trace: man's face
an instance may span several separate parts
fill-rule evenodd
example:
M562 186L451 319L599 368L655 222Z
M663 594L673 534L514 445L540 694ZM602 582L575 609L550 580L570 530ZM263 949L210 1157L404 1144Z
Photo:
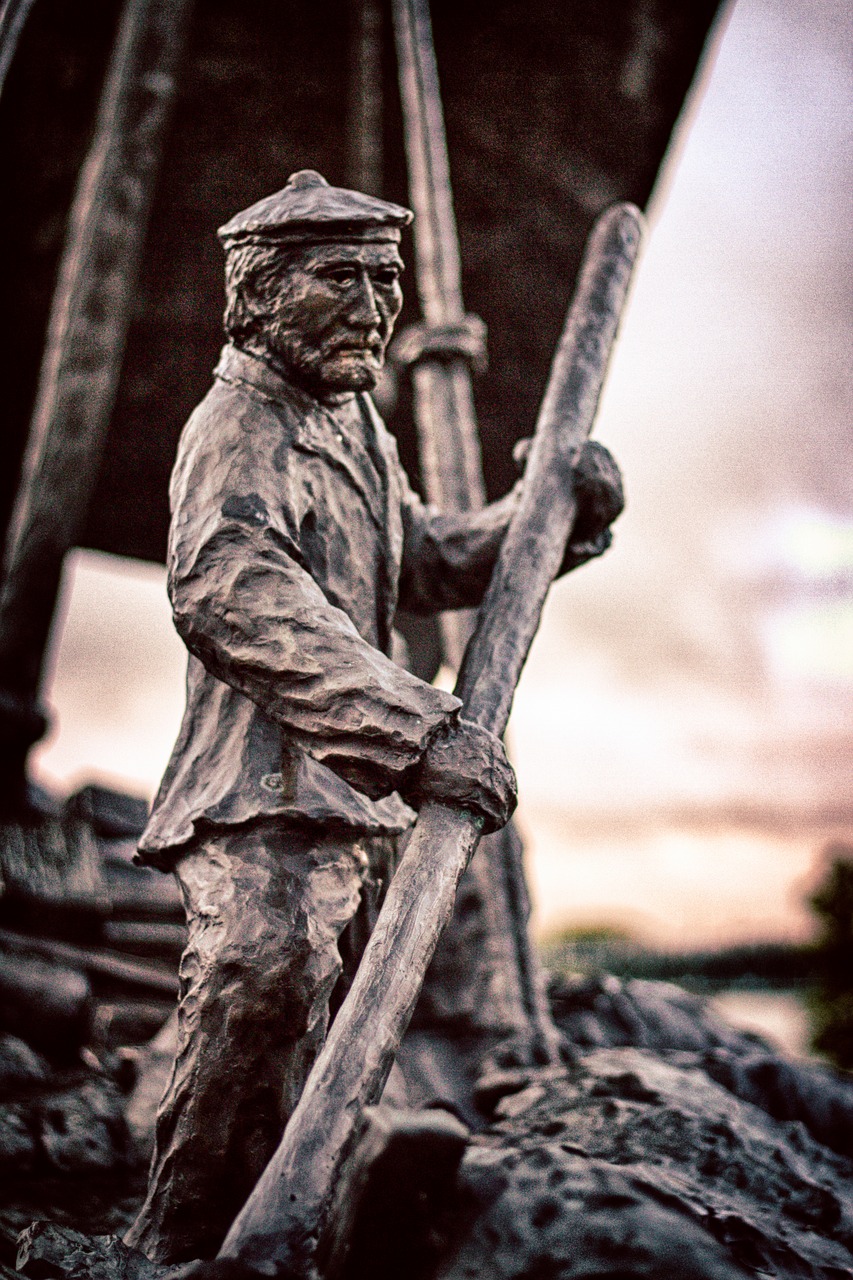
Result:
M321 245L306 248L285 271L273 309L267 340L272 351L293 378L318 395L368 390L376 384L396 317L403 303L400 282L402 264L395 243L372 242L356 244Z

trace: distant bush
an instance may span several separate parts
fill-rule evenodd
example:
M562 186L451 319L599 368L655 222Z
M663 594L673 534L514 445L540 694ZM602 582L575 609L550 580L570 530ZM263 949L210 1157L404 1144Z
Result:
M853 1069L853 844L835 843L827 847L824 856L828 869L824 881L809 900L820 921L820 929L815 948L817 982L811 1004L814 1028L812 1044L815 1049L843 1068Z

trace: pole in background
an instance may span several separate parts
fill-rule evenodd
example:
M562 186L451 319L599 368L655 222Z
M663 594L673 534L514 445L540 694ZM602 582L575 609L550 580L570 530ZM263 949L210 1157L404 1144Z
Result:
M476 510L484 505L486 495L470 368L485 365L485 328L477 317L466 315L462 296L460 259L442 104L428 0L394 0L393 7L411 201L416 217L413 225L418 289L425 323L401 335L396 351L411 362L422 479L428 500L445 510ZM531 944L528 929L529 903L523 866L523 847L514 823L485 841L469 874L484 917L487 955L480 955L479 963L488 967L490 990L486 1006L474 1016L503 1023L506 1031L526 1037L537 1060L560 1061L560 1037L547 1005L544 974ZM441 617L441 638L445 664L457 671L473 628L474 614L460 611Z
M383 80L382 76L383 26L382 8L378 0L349 0L348 10L349 28L349 72L347 110L347 182L352 188L378 197L382 197L384 160L383 145Z
M0 607L0 805L11 814L27 809L26 757L31 746L42 734L47 723L39 707L39 685L60 584L64 556L80 534L95 481L117 390L152 199L175 89L175 76L190 9L190 0L126 0L107 70L89 151L81 170L71 208L21 478L5 548Z

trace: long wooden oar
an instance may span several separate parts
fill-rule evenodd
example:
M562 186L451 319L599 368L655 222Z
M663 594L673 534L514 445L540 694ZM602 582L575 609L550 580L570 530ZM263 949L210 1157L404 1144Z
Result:
M174 96L178 61L188 25L192 0L124 0L106 74L90 147L79 174L52 303L34 410L4 557L0 590L0 802L16 813L26 809L25 758L30 747L45 727L36 701L65 555L78 539L95 482L118 387L148 221Z
M279 1147L226 1238L219 1257L238 1257L270 1275L311 1276L335 1182L360 1130L364 1109L379 1099L441 933L451 915L458 881L480 839L481 820L466 811L430 802L421 811L350 990L337 1015ZM537 628L548 589L560 565L576 513L572 466L592 424L640 239L642 216L632 205L622 204L610 208L594 226L582 265L576 294L555 356L530 455L521 500L509 528L456 686L467 715L496 734L504 732L518 679Z

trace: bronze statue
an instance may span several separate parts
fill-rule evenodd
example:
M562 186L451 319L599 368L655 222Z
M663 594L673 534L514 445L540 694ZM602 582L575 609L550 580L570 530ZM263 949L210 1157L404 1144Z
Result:
M176 873L188 911L189 941L182 961L179 1044L174 1071L161 1107L148 1198L128 1239L157 1260L175 1262L212 1254L263 1168L293 1108L324 1038L345 960L352 968L364 943L381 889L393 872L396 844L422 798L438 798L480 814L489 830L504 824L515 805L515 778L499 738L459 716L460 700L417 679L388 657L396 608L423 613L477 605L485 589L516 499L514 493L474 514L445 516L418 500L402 471L394 444L370 399L401 302L399 236L412 215L400 206L330 186L314 171L302 171L284 189L233 218L219 233L226 252L226 345L209 392L184 429L172 481L169 587L177 627L190 652L186 715L139 850L143 861ZM576 468L579 513L563 567L572 568L604 550L622 501L618 470L602 446L588 444Z

